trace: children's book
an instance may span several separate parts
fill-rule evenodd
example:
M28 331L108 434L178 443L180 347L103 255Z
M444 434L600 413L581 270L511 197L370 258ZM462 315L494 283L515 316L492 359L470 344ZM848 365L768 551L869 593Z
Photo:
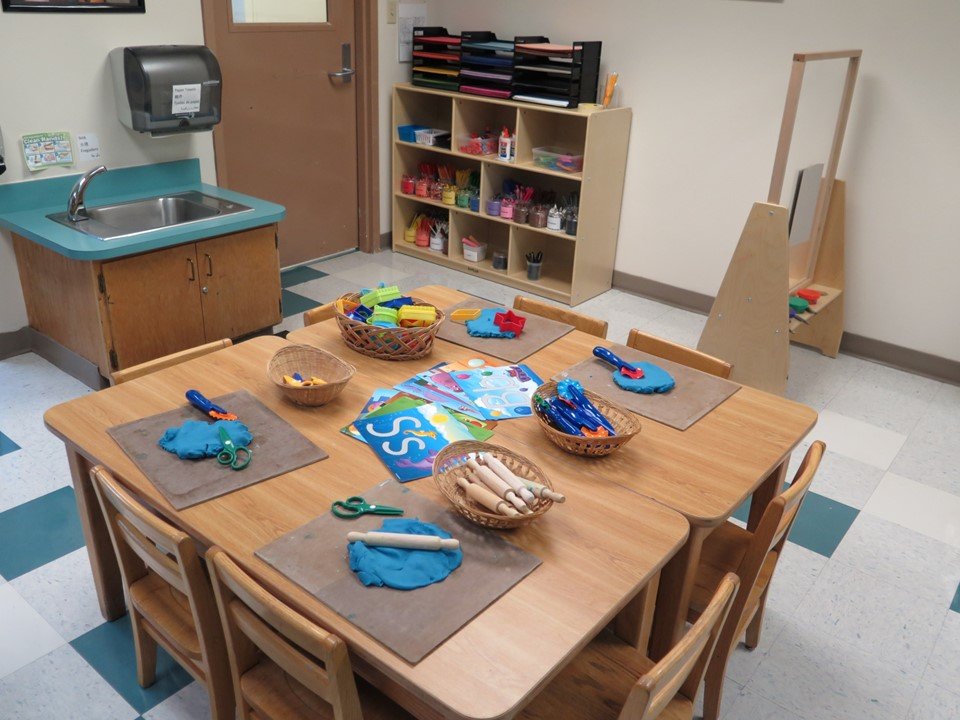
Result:
M438 453L450 442L473 439L471 433L444 407L434 402L374 417L369 416L357 421L357 429L365 440L399 481L406 482L431 475L434 461Z
M532 396L542 381L526 364L503 366L486 366L476 369L453 371L451 375L472 403L481 413L484 419L499 420L531 416L532 412L530 405Z
M427 404L427 400L390 389L391 396L384 401L377 403L377 393L381 390L375 391L375 394L365 406L365 408L375 408L369 412L362 412L356 421L341 429L342 432L364 443L367 443L356 427L357 422L367 417L377 417L413 407L420 406ZM466 426L475 439L479 441L485 441L492 437L496 422L476 418L451 410L451 415Z
M478 418L482 417L481 413L468 399L456 383L443 384L445 379L444 377L434 380L434 375L442 375L444 365L440 365L428 371L417 375L395 386L396 390L421 398L430 403L438 403L458 412Z

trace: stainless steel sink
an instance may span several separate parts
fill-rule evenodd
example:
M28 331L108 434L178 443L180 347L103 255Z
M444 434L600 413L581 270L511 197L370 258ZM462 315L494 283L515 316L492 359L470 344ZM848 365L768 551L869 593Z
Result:
M128 202L84 209L85 219L71 221L66 212L49 215L48 218L73 229L102 240L117 240L160 229L195 223L214 218L250 211L250 207L195 191L190 191Z

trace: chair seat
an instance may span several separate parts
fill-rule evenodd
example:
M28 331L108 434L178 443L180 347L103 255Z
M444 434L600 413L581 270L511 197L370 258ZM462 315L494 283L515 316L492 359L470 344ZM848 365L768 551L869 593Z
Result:
M643 675L654 667L653 662L608 631L603 631L517 716L517 720L616 720L632 688ZM658 717L662 720L692 720L693 706L689 700L678 696L669 703Z
M288 674L274 662L265 656L261 656L260 661L240 677L240 688L244 697L253 709L257 717L266 720L333 720L333 711L329 704ZM357 684L364 720L414 720L412 716L368 683L357 677Z
M688 620L693 622L708 605L722 578L729 572L736 572L751 543L753 534L729 521L718 527L707 539L704 544L692 594ZM777 552L771 551L764 560L756 582L750 593L740 625L746 627L773 575L777 562Z
M198 635L188 598L151 571L143 578L134 582L130 587L131 602L143 618L162 635L165 640L187 657L199 663L202 657Z

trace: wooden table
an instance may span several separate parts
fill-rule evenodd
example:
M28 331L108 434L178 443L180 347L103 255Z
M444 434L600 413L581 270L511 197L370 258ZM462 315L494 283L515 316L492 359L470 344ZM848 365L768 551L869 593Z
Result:
M110 620L125 612L117 567L89 480L88 467L99 462L111 468L127 486L205 545L217 544L285 600L346 640L356 669L420 718L510 718L603 627L616 618L618 631L632 640L643 638L651 581L686 541L689 526L681 515L602 476L587 472L553 447L544 446L532 418L501 423L494 441L535 458L569 500L530 526L507 534L508 539L542 559L542 565L418 664L411 666L254 556L257 549L328 510L332 500L356 494L389 475L373 452L338 431L354 417L374 388L390 385L441 360L470 356L469 351L439 341L431 357L417 362L391 363L369 360L345 349L332 322L301 332L298 337L327 346L358 366L359 372L336 401L320 409L301 408L286 401L265 375L270 357L288 342L275 337L263 337L52 408L44 415L48 427L65 441L102 612ZM211 397L244 387L331 454L327 460L177 513L105 432L111 426L182 406L184 390L195 386ZM546 350L531 361L538 370L551 371L589 340L573 336L561 350ZM408 486L434 500L444 502L431 479L423 479ZM425 291L439 302L463 297L449 290ZM525 634L504 633L504 627L529 627Z
M781 487L792 450L816 423L817 413L808 407L750 387L744 387L684 432L643 418L641 436L607 458L593 459L558 453L554 445L544 437L534 421L511 421L511 436L533 448L538 462L551 457L548 472L565 472L574 476L610 480L626 488L656 500L682 513L692 526L686 546L666 565L661 577L649 654L660 659L681 637L703 542L713 529L727 520L748 497L753 497L748 525L753 530L766 506ZM544 379L591 356L597 338L575 331L525 360ZM287 339L336 351L342 345L336 325L331 321L292 332ZM464 294L441 286L431 286L416 290L415 295L444 308L466 299ZM479 355L465 348L442 345L433 353L436 358L458 359ZM399 368L389 376L400 379L409 372ZM371 367L354 356L361 368Z

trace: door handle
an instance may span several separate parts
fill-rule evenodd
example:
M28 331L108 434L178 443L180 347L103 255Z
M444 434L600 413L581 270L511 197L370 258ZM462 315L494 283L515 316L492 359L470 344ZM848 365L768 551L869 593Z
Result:
M207 264L207 274L206 272L207 277L213 277L213 267L211 255L205 252L205 256Z
M196 272L194 263L191 258L187 258L187 262L189 267L190 274L187 280L191 282L196 280Z
M328 76L332 79L340 79L344 83L350 83L353 77L356 73L356 69L352 67L351 50L351 43L343 43L341 47L341 62L342 68L337 71L332 71L328 72Z

